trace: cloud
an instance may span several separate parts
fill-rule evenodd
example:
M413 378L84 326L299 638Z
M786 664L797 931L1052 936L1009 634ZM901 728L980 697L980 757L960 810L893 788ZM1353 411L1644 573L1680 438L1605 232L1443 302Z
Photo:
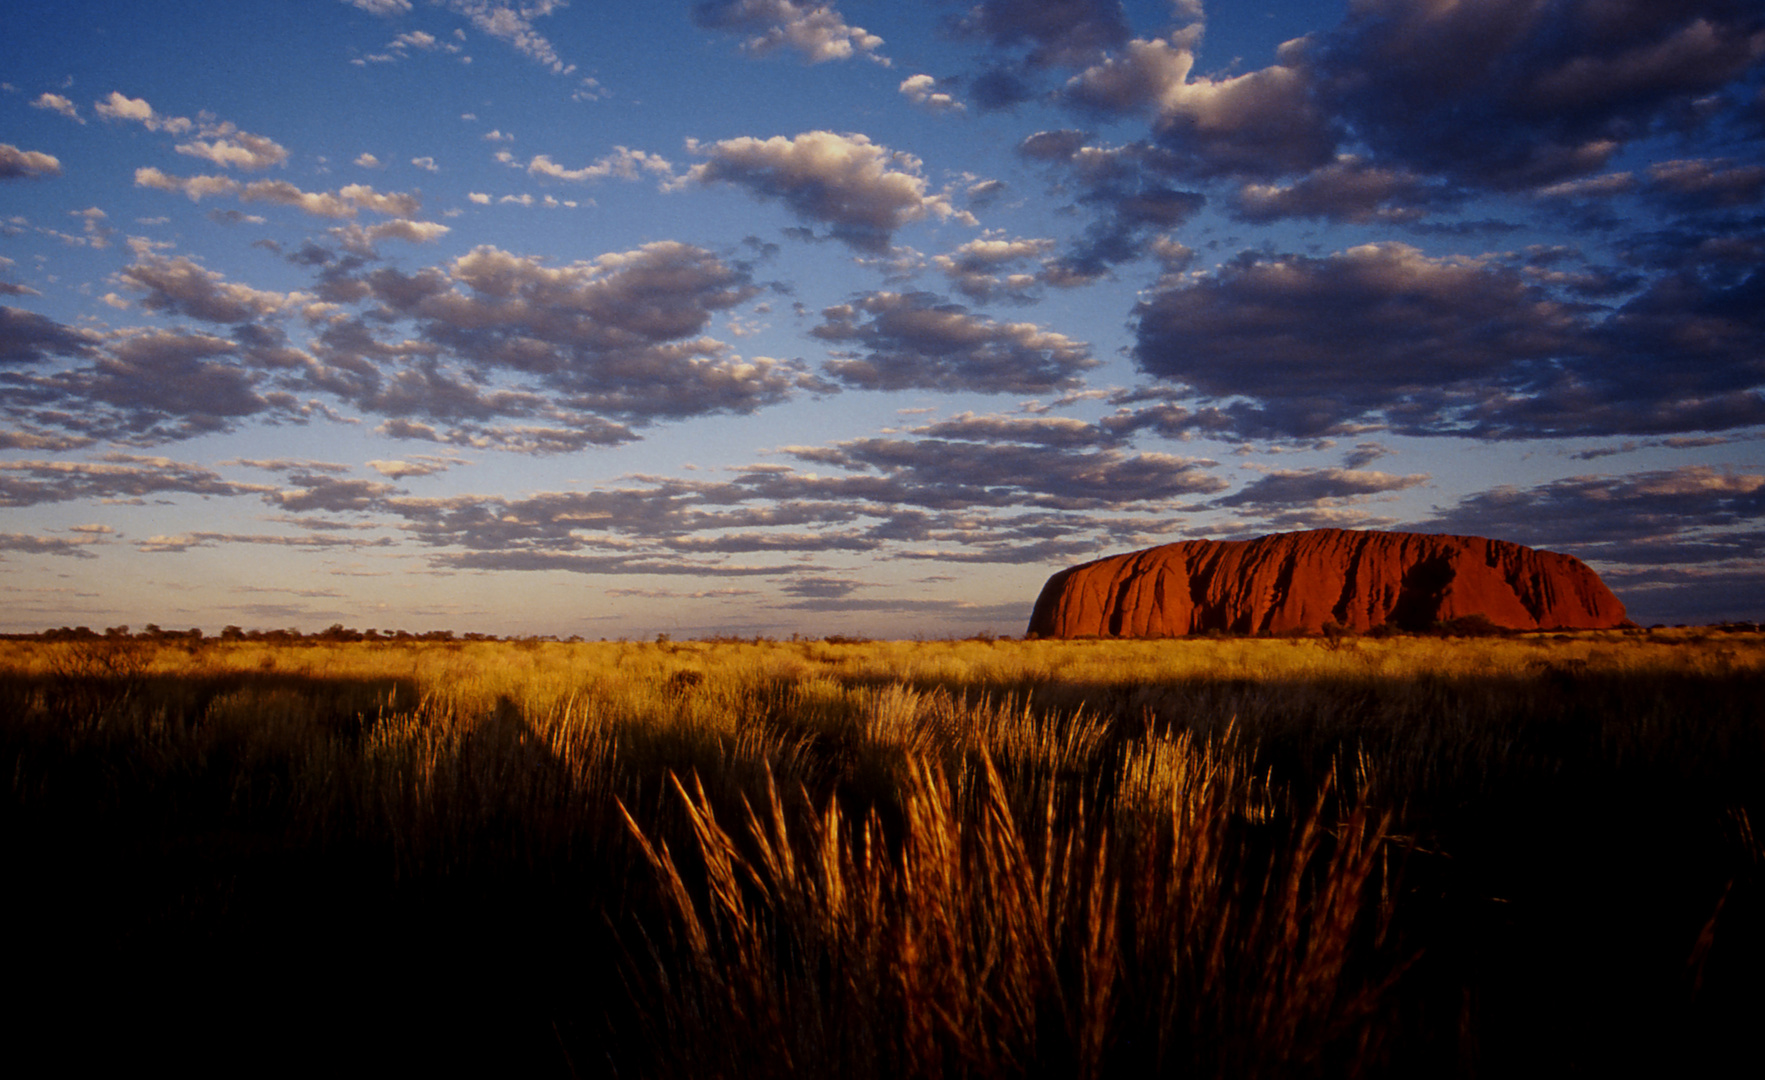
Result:
M59 159L47 153L23 150L12 144L0 143L0 179L32 178L46 176L57 176L61 174L61 165Z
M366 464L380 474L394 480L401 479L408 476L423 476L445 471L448 467L448 460L431 458L414 462L402 460L370 460Z
M207 270L187 257L167 257L142 249L137 251L137 260L119 273L118 278L123 285L142 294L141 304L150 310L168 314L180 314L206 322L229 324L249 322L282 312L308 298L300 294L287 294L258 290L242 284L227 282L221 274Z
M1492 190L1530 189L1598 172L1628 143L1665 130L1689 130L1709 113L1699 102L1720 104L1724 86L1758 64L1765 51L1765 17L1753 6L1718 0L1695 0L1674 4L1566 5L1549 0L1510 0L1481 4L1420 4L1405 0L1368 0L1353 7L1344 23L1317 43L1314 81L1381 161Z
M949 93L937 89L937 80L926 74L916 74L902 81L898 89L915 106L937 113L965 111L966 106Z
M1396 453L1392 449L1375 441L1363 441L1355 444L1354 449L1344 456L1344 464L1348 469L1359 470L1374 461Z
M286 163L288 151L270 138L242 131L230 122L219 121L205 113L197 123L183 117L173 117L160 114L144 99L133 99L113 90L108 97L95 103L95 111L106 120L139 122L152 131L183 135L195 131L199 138L175 145L176 152L200 158L225 167L255 171Z
M1765 165L1738 163L1730 159L1681 159L1652 164L1648 171L1651 189L1676 209L1692 211L1749 206L1765 200Z
M124 332L91 367L63 374L48 382L74 401L97 402L115 407L120 413L110 421L134 432L151 432L160 437L184 437L227 429L233 420L271 410L273 404L258 392L260 375L230 360L240 349L235 341L205 334L151 329Z
M78 501L107 500L138 500L151 495L188 494L214 496L246 495L273 490L264 485L229 482L208 468L162 458L113 453L91 462L56 460L0 460L0 506L19 507Z
M450 227L434 222L416 221L400 218L364 228L354 223L329 230L345 249L364 255L373 255L376 244L383 240L395 239L415 244L433 242L451 231Z
M1450 207L1456 200L1454 193L1415 174L1403 170L1377 167L1354 155L1339 155L1336 160L1312 171L1291 184L1248 183L1239 189L1232 207L1233 217L1260 225L1286 218L1311 218L1339 222L1401 223L1416 220L1431 210Z
M498 449L510 452L541 455L576 453L592 447L616 446L637 440L639 436L629 426L586 414L567 414L560 411L557 425L453 423L445 432L431 425L400 418L386 420L374 430L389 437L425 441L477 449Z
M1755 313L1765 278L1757 274L1733 284L1682 276L1663 279L1609 315L1582 302L1562 299L1511 264L1493 257L1432 257L1401 243L1366 245L1323 258L1245 254L1211 273L1196 275L1152 293L1137 306L1135 358L1147 373L1178 382L1225 408L1245 434L1324 435L1373 424L1412 434L1456 434L1498 438L1716 430L1765 422L1764 380L1765 317Z
M293 513L314 512L344 513L365 511L379 507L384 498L398 490L394 485L377 481L344 478L320 473L298 472L289 475L292 486L265 495L265 499L282 509Z
M1088 285L1108 275L1113 267L1164 250L1176 251L1165 235L1186 223L1206 205L1202 194L1172 187L1167 178L1175 172L1169 153L1142 142L1113 147L1088 145L1090 134L1072 129L1041 131L1024 139L1017 148L1023 158L1055 168L1061 191L1076 191L1078 204L1092 211L1094 219L1070 249L1048 265L1043 276L1049 284L1068 287Z
M827 448L793 448L789 451L801 460L845 470L855 475L827 480L779 476L754 484L759 490L796 491L803 497L835 495L862 496L881 502L950 510L984 507L1034 507L1073 511L1151 507L1185 496L1216 493L1229 485L1212 472L1216 462L1157 453L1132 454L1115 449L1077 451L1031 443L998 443L930 438L905 439L867 438L840 442Z
M575 182L613 178L636 181L643 172L665 178L673 178L673 167L665 158L640 150L634 151L618 145L613 152L580 169L571 170L554 163L548 155L541 154L534 157L526 168L530 175Z
M1695 135L1746 126L1748 76L1765 56L1765 16L1725 0L1697 0L1685 5L1618 4L1610 10L1549 0L1504 0L1475 4L1424 4L1409 0L1373 0L1352 6L1339 27L1280 45L1273 64L1242 74L1198 74L1195 59L1204 29L1196 6L1174 12L1195 22L1162 38L1129 38L1119 3L1042 3L981 3L959 22L959 32L990 44L999 55L969 88L983 108L1025 101L1055 68L1072 72L1055 98L1074 112L1110 119L1145 118L1145 135L1114 147L1094 146L1084 132L1044 132L1023 143L1024 157L1054 166L1062 190L1075 190L1094 223L1047 277L1049 284L1087 284L1166 241L1159 227L1132 212L1133 200L1159 194L1175 209L1181 183L1237 182L1229 212L1253 224L1298 217L1340 222L1421 225L1428 212L1454 209L1477 191L1544 191L1559 199L1609 195L1621 189L1571 186L1600 172L1630 143L1661 134ZM1650 196L1686 213L1758 203L1764 183L1749 162L1663 163L1647 188ZM1630 192L1641 182L1626 174L1611 181Z
M432 35L423 31L413 31L399 34L389 46L393 48L416 48L428 51L436 49L438 45L437 39Z
M0 551L11 551L32 554L42 554L90 558L95 556L83 549L101 541L96 536L85 536L72 538L40 536L27 534L0 532Z
M157 113L150 104L143 99L131 99L116 91L112 91L106 98L94 103L95 111L105 120L139 122L152 131L164 131L177 135L187 134L196 127L190 119L182 117L170 117Z
M390 538L370 539L318 535L246 534L205 531L196 531L172 535L155 535L136 545L138 551L153 554L180 553L196 548L209 548L224 544L249 544L303 548L358 548L391 546ZM295 594L309 596L330 595L324 592L308 591Z
M340 189L338 195L360 207L390 217L409 217L421 211L421 200L414 194L394 192L382 193L367 185L351 184ZM256 184L247 187L247 193Z
M999 48L1029 48L1033 64L1073 66L1124 43L1129 33L1121 3L1110 0L981 0L955 25L959 34L982 39Z
M1243 176L1268 178L1313 168L1331 161L1338 138L1324 110L1317 104L1305 62L1306 42L1287 42L1278 52L1280 63L1241 75L1217 79L1193 74L1199 25L1165 40L1133 40L1120 55L1110 57L1071 78L1062 95L1073 106L1107 115L1149 111L1157 146L1169 152L1172 174L1188 177Z
M201 158L222 166L251 171L257 171L286 162L288 155L287 150L269 138L240 131L230 123L201 125L201 134L208 137L208 142L200 139L178 145L174 148L178 153Z
M827 570L798 562L782 565L682 561L681 555L777 555L820 552L876 552L904 559L948 554L953 561L1027 563L1075 557L1169 528L1164 519L1111 517L1099 511L1166 515L1188 496L1216 494L1228 487L1212 461L1089 447L1069 429L1076 423L1041 417L1027 422L965 415L902 438L859 439L821 447L786 447L783 452L820 470L812 473L779 463L743 466L727 480L641 476L591 491L543 492L523 497L476 495L418 497L372 490L358 508L398 518L404 533L435 549L457 549L436 558L440 565L463 568L662 574L692 573L828 577Z
M1765 475L1698 465L1628 474L1571 477L1528 488L1504 486L1471 495L1419 524L1429 530L1491 536L1570 554L1597 564L1603 577L1626 604L1632 618L1642 622L1719 618L1760 618L1759 597L1765 596Z
M782 586L780 591L788 595L811 598L838 598L847 596L855 590L864 587L865 583L853 578L817 575L801 577L788 582Z
M345 3L375 15L388 16L408 13L413 9L410 0L341 0Z
M564 0L526 0L518 6L496 0L448 0L447 5L453 11L468 18L475 28L489 36L506 42L518 52L542 65L555 74L567 74L575 70L575 64L565 64L550 41L534 29L531 19L547 15L564 5Z
M654 599L683 598L695 599L714 598L735 598L762 595L758 590L731 587L725 588L679 592L674 590L659 588L611 588L604 591L608 597L636 597Z
M1010 272L1011 268L1035 260L1042 260L1052 252L1055 242L1049 238L1008 239L990 234L961 245L948 254L934 256L930 262L947 276L956 290L978 301L986 301L998 298L1027 299L1027 291L1041 281L1041 274L1033 272Z
M1081 372L1097 365L1085 344L1031 323L1000 323L929 293L873 292L851 303L824 308L822 323L809 331L822 340L854 343L863 351L836 355L823 366L838 381L867 389L927 388L952 391L1032 393L1078 386Z
M1142 431L1150 431L1166 439L1186 440L1203 433L1225 437L1236 427L1233 418L1215 408L1191 410L1175 403L1172 399L1179 394L1170 388L1144 388L1139 390L1119 392L1110 396L1110 402L1119 406L1117 411L1099 420L1099 427L1115 438L1126 438Z
M933 438L988 442L1017 442L1061 448L1078 448L1091 447L1110 440L1109 434L1097 425L1073 418L1045 416L1025 417L982 415L966 412L949 419L910 429L913 434Z
M71 358L89 356L102 339L95 333L61 324L47 317L10 306L0 305L0 364L19 364L42 363L55 356Z
M1219 506L1269 508L1330 505L1345 501L1357 501L1369 496L1406 490L1426 483L1431 477L1426 474L1397 475L1360 469L1314 468L1293 470L1272 470L1231 494L1215 501Z
M379 319L413 319L418 339L390 347L372 337L369 325L352 318L333 321L313 348L325 367L321 377L330 392L392 418L419 417L483 424L498 416L543 417L583 425L588 441L624 441L630 431L589 418L614 417L638 423L717 412L746 412L784 400L800 389L824 388L800 362L737 356L729 346L703 333L714 314L742 304L760 293L746 273L702 249L675 242L657 242L638 249L560 266L483 245L446 265L409 275L388 267L333 285L380 304ZM543 388L545 394L486 386L483 376L447 370L438 362L452 356L477 373L499 372ZM545 439L542 428L529 428L525 435Z
M325 405L296 397L289 389L302 384L312 358L288 345L284 333L268 321L299 300L298 296L269 293L230 283L187 260L160 257L138 247L139 259L118 278L144 294L143 307L211 322L232 322L231 338L193 330L134 327L103 334L71 330L40 317L8 309L0 324L0 343L15 362L36 362L56 354L82 363L12 377L2 414L41 431L56 429L75 439L103 438L138 445L228 430L245 417L260 416L299 421L315 413L329 415Z
M210 211L207 216L210 220L222 225L233 226L244 224L263 224L267 221L263 216L230 209L226 210L216 209Z
M706 145L689 139L690 151L709 159L691 168L682 181L703 184L721 182L743 187L757 198L782 200L802 220L830 225L832 236L859 251L881 254L888 248L893 233L904 225L930 217L973 222L971 216L954 208L946 195L928 195L919 158L873 143L866 135L813 131L790 138L777 136L764 140L743 136Z
M715 0L695 4L691 16L697 26L746 36L742 44L743 51L764 56L783 48L795 50L810 64L862 56L888 67L889 61L878 52L884 40L860 27L850 26L834 5L794 0Z
M71 100L58 94L48 92L44 92L31 103L33 107L50 110L82 124L85 122L78 114L77 108Z
M354 218L360 208L392 217L409 217L421 211L421 199L409 193L382 193L367 185L348 184L335 193L304 191L287 181L261 180L243 183L224 175L178 177L153 167L136 169L134 180L136 186L183 194L195 202L210 196L231 196L246 202L266 202L293 207L314 216L337 219Z

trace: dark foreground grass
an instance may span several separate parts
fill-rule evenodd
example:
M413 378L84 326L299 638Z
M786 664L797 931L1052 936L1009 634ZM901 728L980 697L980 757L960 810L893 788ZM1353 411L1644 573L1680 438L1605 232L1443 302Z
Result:
M1479 640L518 645L143 646L139 643L7 643L0 657L0 866L4 866L10 1058L61 1073L166 1065L188 1072L371 1071L630 1076L1493 1076L1708 1071L1753 1047L1765 966L1765 861L1752 831L1765 791L1765 649L1758 636L1682 634Z

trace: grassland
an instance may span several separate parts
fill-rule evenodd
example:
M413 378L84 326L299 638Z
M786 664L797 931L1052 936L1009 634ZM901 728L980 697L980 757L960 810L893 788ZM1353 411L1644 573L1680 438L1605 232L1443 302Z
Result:
M188 1071L389 1070L571 1076L1503 1076L1702 1069L1753 1047L1765 967L1765 856L1752 830L1765 802L1765 638L1684 630L1460 639L657 643L22 640L0 642L0 762L11 788L0 812L11 989L30 1003L8 1014L8 1045L45 1051L65 1068L164 1061Z

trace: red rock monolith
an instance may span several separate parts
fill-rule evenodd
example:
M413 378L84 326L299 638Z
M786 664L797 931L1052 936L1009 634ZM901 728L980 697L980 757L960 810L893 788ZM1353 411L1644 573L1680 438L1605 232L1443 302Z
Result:
M1571 556L1475 536L1321 529L1236 541L1186 541L1108 557L1061 571L1049 579L1036 604L1027 632L1044 637L1164 637L1215 631L1250 634L1317 633L1330 623L1358 633L1384 626L1417 631L1461 617L1482 616L1498 627L1520 630L1603 629L1630 625L1622 604L1588 566Z

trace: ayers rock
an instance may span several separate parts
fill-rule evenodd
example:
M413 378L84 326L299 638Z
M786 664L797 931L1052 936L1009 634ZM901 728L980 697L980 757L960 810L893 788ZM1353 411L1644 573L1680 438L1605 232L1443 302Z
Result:
M1458 617L1483 616L1499 627L1522 630L1615 628L1630 625L1623 606L1593 571L1575 557L1479 537L1413 533L1324 529L1271 535L1246 541L1186 541L1108 557L1064 570L1049 579L1036 604L1027 632L1043 637L1162 637L1216 631L1256 634L1317 632L1330 622L1360 633L1388 624L1412 631Z

